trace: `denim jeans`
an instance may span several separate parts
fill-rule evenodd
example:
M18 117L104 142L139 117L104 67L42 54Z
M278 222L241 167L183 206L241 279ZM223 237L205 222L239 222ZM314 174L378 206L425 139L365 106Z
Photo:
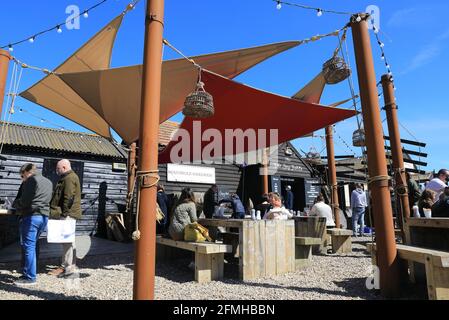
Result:
M32 216L27 216L23 217L20 225L21 233L21 238L24 261L23 264L23 275L26 279L34 281L36 280L37 266L37 261L36 248L39 238L41 234L45 229L47 225L48 221L48 217L40 215L36 215Z
M352 224L353 234L356 235L357 235L357 225L360 225L360 229L359 234L362 235L364 231L365 225L364 220L365 212L365 208L357 207L359 208L353 208L352 213Z

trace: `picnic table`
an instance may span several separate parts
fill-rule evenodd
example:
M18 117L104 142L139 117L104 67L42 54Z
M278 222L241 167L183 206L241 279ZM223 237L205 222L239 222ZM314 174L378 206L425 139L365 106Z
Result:
M205 227L221 227L228 230L232 228L239 230L235 234L235 239L238 239L237 254L239 261L239 276L243 281L271 276L284 274L295 271L295 226L293 220L266 220L212 219L202 219L198 222ZM224 240L226 244L228 241L225 236Z

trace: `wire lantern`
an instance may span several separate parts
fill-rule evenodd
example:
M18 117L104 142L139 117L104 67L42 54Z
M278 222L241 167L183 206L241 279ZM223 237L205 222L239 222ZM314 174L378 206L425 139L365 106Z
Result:
M202 70L200 68L199 73L199 77L198 81L196 85L196 89L186 98L183 111L184 116L199 119L203 119L211 117L215 114L215 110L214 105L213 96L207 92L206 92L204 88L205 84L201 80L201 74Z
M365 132L363 128L361 129L357 129L353 134L353 146L358 147L362 147L366 146Z
M341 82L347 79L351 75L351 71L349 67L343 58L336 56L334 56L323 65L323 73L325 80L327 84L336 84Z
M321 154L317 151L315 147L311 147L309 151L306 155L306 158L309 160L321 160Z

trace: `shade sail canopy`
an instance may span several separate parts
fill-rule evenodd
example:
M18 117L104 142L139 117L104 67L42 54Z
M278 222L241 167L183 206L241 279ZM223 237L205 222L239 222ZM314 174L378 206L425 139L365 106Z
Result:
M291 98L299 100L306 102L313 103L320 103L323 92L326 85L324 75L321 73L318 75L302 89Z
M107 122L128 144L138 140L140 120L142 75L143 69L141 65L113 69L75 73L66 73L59 76L74 91L87 102L98 115L99 122ZM160 124L182 110L185 99L194 89L198 76L198 69L190 62L185 59L180 59L163 62L162 75ZM233 78L257 64L272 56L298 45L299 42L292 41L251 48L194 57L191 58L200 66L228 78Z
M213 152L202 154L211 141L221 147L222 155L224 156L257 150L261 146L275 146L281 143L292 140L319 129L335 123L355 115L355 111L326 107L280 96L252 88L204 70L203 75L206 90L214 96L215 110L215 115L209 119L205 119L200 122L190 118L185 118L178 132L168 146L160 155L160 163L177 162L172 159L181 157L183 162L192 162L196 160L205 160L217 158L217 154ZM239 130L245 131L249 129L259 133L262 128L266 130L277 129L278 133L278 141L257 139L255 146L245 142L242 149L238 149L235 144L233 148L226 147L226 130ZM210 141L201 141L204 132L211 129L215 134L219 133L223 138L219 140L203 138ZM180 156L180 145L186 145L186 138L189 142L189 149L182 149L187 154ZM182 138L182 132L189 134Z
M58 76L51 74L30 88L20 94L24 98L53 111L97 133L102 136L110 138L111 134L107 122L102 119L81 97L62 81ZM100 31L60 66L54 70L55 73L78 72L105 69L109 68L110 64L113 46L124 15L121 14Z

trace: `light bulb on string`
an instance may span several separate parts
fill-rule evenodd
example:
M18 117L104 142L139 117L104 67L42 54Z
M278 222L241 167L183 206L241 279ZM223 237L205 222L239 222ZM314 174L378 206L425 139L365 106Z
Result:
M320 9L318 9L317 12L317 16L320 17L323 15L323 11Z
M57 32L60 34L63 32L62 29L60 25L58 25L57 28Z
M383 42L379 41L378 43L381 48L383 48L385 45Z
M276 10L280 10L282 7L282 5L280 1L278 1L277 4L276 8L278 9Z
M89 16L88 11L85 11L83 14L84 18L86 18L86 20Z
M11 52L15 51L14 50L13 46L11 44L9 45L8 46L8 50Z
M29 37L29 42L32 43L36 42L35 41L35 38L37 37L34 36L30 38Z
M361 22L362 20L361 16L359 14L356 19L357 22Z
M383 52L381 58L383 60L385 60L385 54Z
M378 34L379 30L377 29L375 25L373 25L373 30L375 34Z

